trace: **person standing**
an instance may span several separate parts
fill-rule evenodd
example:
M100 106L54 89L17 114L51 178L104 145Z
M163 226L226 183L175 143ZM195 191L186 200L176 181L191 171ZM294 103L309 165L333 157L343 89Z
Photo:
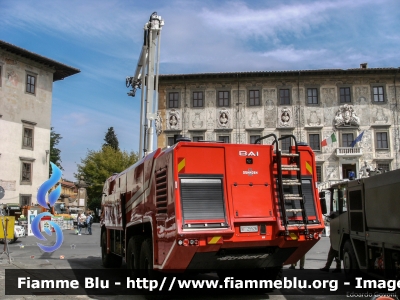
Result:
M93 218L91 214L88 213L86 220L88 234L91 235L92 235L92 231L91 227L92 223L92 218Z
M77 234L80 235L81 235L81 230L83 226L82 217L81 218L81 213L78 213L77 220L77 230L78 228Z
M82 212L81 217L82 228L85 228L85 233L87 233L86 215L87 214L83 213Z
M336 263L336 268L331 272L336 273L340 273L341 271L341 262L339 258L338 257L338 252L332 248L332 244L329 251L327 261L325 267L321 268L320 270L322 271L329 272L330 267L333 261L334 259Z
M305 259L305 255L299 260L300 263L300 267L299 265L300 270L304 270ZM294 264L290 264L292 265L288 268L291 269L295 269L295 268L297 264L297 262Z

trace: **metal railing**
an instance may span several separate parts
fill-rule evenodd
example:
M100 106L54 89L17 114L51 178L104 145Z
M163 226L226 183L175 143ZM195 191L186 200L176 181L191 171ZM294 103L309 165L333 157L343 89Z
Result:
M341 157L345 156L349 157L350 156L360 156L364 153L362 153L362 148L360 147L339 147L337 148L336 149L336 156L341 156Z
M345 180L329 180L327 181L318 183L317 185L318 191L322 191L322 190L330 188L331 185L344 181Z

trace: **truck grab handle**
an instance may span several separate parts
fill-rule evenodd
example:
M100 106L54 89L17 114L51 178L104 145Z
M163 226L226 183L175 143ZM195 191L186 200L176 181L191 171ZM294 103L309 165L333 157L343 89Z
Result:
M274 137L274 140L272 144L273 146L274 144L278 145L277 140L277 136L275 134L271 133L272 134L269 134L265 136L259 138L255 140L254 144L258 144L261 140L268 138L272 136Z

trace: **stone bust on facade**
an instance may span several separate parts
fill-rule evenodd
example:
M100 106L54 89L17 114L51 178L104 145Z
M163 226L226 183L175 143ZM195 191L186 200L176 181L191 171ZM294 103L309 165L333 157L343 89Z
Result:
M180 117L179 112L175 110L171 110L169 113L169 114L167 122L169 129L179 129Z
M280 126L284 127L288 127L291 123L291 111L287 108L282 108L281 111L279 121Z
M219 111L219 116L217 120L218 120L218 127L223 128L228 128L229 126L229 120L230 118L229 111L225 109L223 109Z

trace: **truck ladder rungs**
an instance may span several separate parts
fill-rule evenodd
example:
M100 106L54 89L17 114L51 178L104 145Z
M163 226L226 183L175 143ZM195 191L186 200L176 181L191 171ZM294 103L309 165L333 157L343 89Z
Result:
M297 195L286 195L288 194L284 195L285 200L302 200L303 198L301 196Z
M301 185L301 183L296 179L294 180L282 180L282 184L285 185Z
M304 210L302 209L286 209L287 212L291 212L296 213L301 212Z
M295 165L282 165L282 170L287 170L296 171L300 171L300 168Z

